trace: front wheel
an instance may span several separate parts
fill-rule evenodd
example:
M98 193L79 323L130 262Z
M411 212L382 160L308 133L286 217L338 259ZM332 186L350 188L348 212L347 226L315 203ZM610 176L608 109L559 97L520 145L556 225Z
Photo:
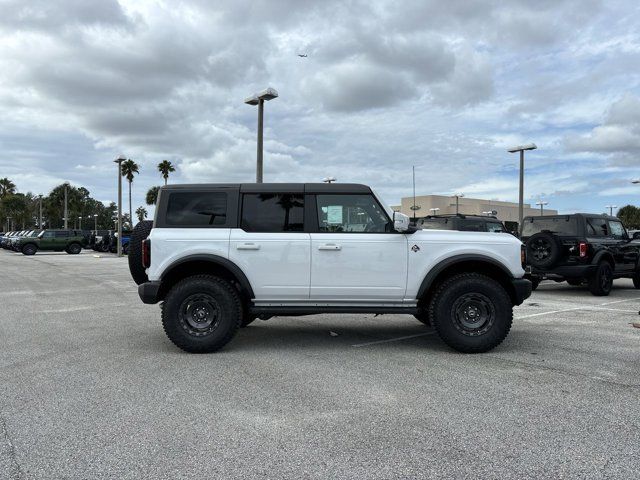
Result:
M598 264L596 272L589 281L589 291L595 296L608 296L612 288L613 278L613 270L611 266L608 262L604 261Z
M36 246L32 244L29 244L22 247L22 252L23 254L28 256L33 255L37 252L37 248Z
M237 290L226 281L218 277L207 275L197 275L185 279L176 284L169 292L162 307L162 321L165 332L171 341L182 350L192 353L208 353L218 351L233 338L241 324L242 316L242 306Z
M434 326L440 337L445 343L455 350L466 353L479 353L489 351L501 343L510 331L513 316L511 299L502 285L492 278L476 273L457 274L446 280L438 287L430 306L430 311Z
M72 243L74 244L69 245L67 249L66 250L68 254L78 254L80 253L82 249L81 245L77 243Z

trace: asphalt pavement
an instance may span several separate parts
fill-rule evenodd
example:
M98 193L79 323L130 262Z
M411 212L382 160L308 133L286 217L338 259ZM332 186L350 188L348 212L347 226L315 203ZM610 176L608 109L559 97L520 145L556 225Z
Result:
M221 353L203 355L186 354L174 347L165 336L160 323L159 307L140 303L125 260L112 255L40 253L32 257L0 250L0 479L255 479L556 478L638 478L640 474L640 330L630 325L639 319L640 293L628 280L617 280L610 297L592 297L587 289L546 282L516 311L513 329L503 344L487 354L463 355L448 349L431 329L404 315L322 315L257 321L241 331Z

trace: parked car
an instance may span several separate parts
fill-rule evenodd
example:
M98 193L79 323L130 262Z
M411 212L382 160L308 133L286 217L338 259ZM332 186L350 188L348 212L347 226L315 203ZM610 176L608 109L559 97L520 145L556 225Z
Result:
M609 295L615 278L632 278L635 288L640 288L640 242L631 239L621 221L617 217L582 213L569 215L533 216L524 218L521 237L526 246L527 274L535 289L541 280L548 279L567 282L572 285L587 284L592 294L598 296Z
M37 237L20 239L17 244L17 250L26 255L33 255L38 251L65 251L70 254L79 254L83 247L85 240L82 231L76 230L52 230L48 229L42 231Z
M510 234L416 229L407 216L389 209L368 186L353 184L249 184L171 185L160 188L155 220L139 222L132 234L128 263L143 303L162 303L162 323L167 336L178 347L189 352L215 352L231 340L239 327L245 326L258 317L336 313L376 313L411 314L424 324L432 324L442 340L461 352L484 352L501 343L511 328L513 306L521 304L531 293L531 283L523 278L521 242Z
M21 240L31 238L35 238L40 234L41 230L32 230L20 235L12 238L11 240L10 249L19 252L20 250L19 245Z
M416 224L420 229L428 229L451 230L485 232L501 233L508 232L503 223L494 216L467 215L465 214L452 214L450 215L433 215L417 219Z

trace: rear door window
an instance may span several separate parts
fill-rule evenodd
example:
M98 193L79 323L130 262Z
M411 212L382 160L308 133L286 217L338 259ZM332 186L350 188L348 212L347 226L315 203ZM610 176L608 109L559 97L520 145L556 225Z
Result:
M243 194L241 229L249 232L304 232L304 194L278 193L259 193L257 194Z
M168 201L165 221L168 226L181 227L221 227L227 225L227 193L223 192L171 192Z
M459 231L464 231L485 232L486 230L485 220L466 220L461 221Z
M486 228L488 232L497 233L501 233L506 232L505 228L503 227L502 223L496 222L487 222L486 224Z
M70 236L70 232L65 230L63 231L56 231L55 234L55 238L67 238Z
M622 223L618 221L609 221L609 226L610 232L613 237L617 239L624 239L628 238L626 231Z

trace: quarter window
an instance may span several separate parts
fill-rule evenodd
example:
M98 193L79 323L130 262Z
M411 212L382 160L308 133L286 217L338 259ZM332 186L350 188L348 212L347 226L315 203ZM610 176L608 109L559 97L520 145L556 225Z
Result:
M346 195L317 195L318 228L320 232L339 233L380 233L391 232L391 224L386 214L372 195Z
M260 194L244 194L243 199L241 228L248 232L302 232L304 228L304 194L276 193L262 193Z
M606 219L596 218L588 219L588 223L592 226L594 233L595 231L595 236L608 236L609 232Z
M174 226L224 226L227 222L227 194L220 192L172 192L169 197L167 206L166 221L167 225Z

